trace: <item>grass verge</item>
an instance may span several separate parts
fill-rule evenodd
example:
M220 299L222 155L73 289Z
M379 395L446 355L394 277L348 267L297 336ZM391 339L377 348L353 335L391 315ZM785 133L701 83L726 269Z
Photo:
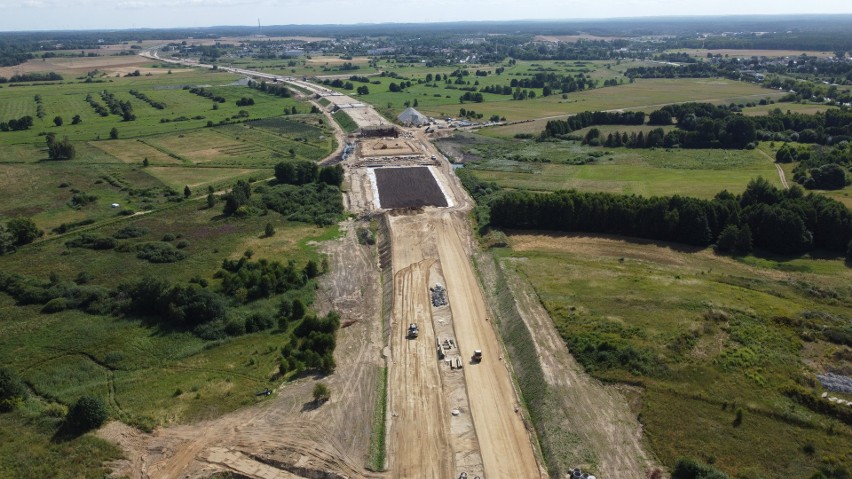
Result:
M346 133L353 133L358 130L358 126L352 118L343 110L339 110L333 114L335 120Z
M373 415L372 428L367 469L378 472L384 470L386 455L386 433L387 427L386 423L387 395L388 367L383 367L376 383L376 401Z

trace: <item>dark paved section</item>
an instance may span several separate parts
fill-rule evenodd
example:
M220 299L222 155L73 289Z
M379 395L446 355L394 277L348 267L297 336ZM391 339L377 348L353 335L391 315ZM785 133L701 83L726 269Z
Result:
M379 168L375 169L381 207L389 209L428 206L448 207L447 201L431 172L425 167L414 167L410 168Z

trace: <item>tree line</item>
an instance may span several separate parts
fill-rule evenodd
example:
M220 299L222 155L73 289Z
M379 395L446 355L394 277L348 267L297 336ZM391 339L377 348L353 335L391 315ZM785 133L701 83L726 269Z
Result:
M5 122L0 122L0 131L17 131L26 130L33 126L33 117L28 115L27 115L17 119L12 119Z
M564 120L549 120L546 124L545 128L541 134L541 138L560 137L584 128L595 125L641 125L645 123L646 116L644 112L623 112L586 111L569 117Z
M19 73L7 78L0 76L0 84L7 83L33 82L56 81L61 81L65 79L60 74L53 72L31 72L27 73Z
M166 108L166 104L152 99L145 94L134 89L130 89L129 93L139 99L147 103L155 109L162 110Z
M280 97L284 98L288 98L292 96L292 93L286 86L278 84L271 84L264 81L258 82L251 80L248 84L249 87L267 93Z
M605 233L676 242L698 246L707 246L716 242L727 227L735 226L738 231L747 227L753 245L740 245L741 249L750 250L751 246L780 254L800 254L816 249L840 253L847 251L852 235L852 214L843 204L821 195L803 193L799 188L781 191L762 178L750 181L743 194L736 196L723 190L712 201L679 196L647 198L633 195L620 195L605 193L583 193L572 190L552 193L508 192L494 198L490 204L490 221L493 226L509 228Z

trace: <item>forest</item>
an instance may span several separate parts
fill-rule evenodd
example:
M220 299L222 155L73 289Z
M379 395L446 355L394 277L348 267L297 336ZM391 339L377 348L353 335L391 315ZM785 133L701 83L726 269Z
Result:
M719 192L712 201L678 196L645 198L639 196L602 193L584 193L571 190L552 193L536 193L521 191L506 192L490 202L490 222L495 227L515 229L537 229L576 232L604 233L675 242L697 246L707 246L715 243L724 229L732 225L741 230L748 228L752 240L743 243L746 251L756 248L779 254L799 255L817 249L841 254L850 250L852 235L852 213L841 203L820 195L803 193L801 189L779 190L761 178L752 181L741 195L736 196L726 191Z

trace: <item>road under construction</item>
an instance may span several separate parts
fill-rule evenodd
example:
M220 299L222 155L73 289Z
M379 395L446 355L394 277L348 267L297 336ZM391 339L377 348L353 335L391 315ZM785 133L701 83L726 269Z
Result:
M279 386L267 401L203 423L165 427L147 435L114 421L100 435L123 446L127 457L111 465L115 474L138 478L200 478L224 471L251 478L432 478L531 479L548 477L536 451L536 437L512 379L512 374L471 259L476 249L468 217L474 203L453 173L452 166L420 129L400 129L407 155L377 163L362 154L375 151L375 138L367 149L358 144L342 163L345 171L345 204L354 217L341 224L344 236L321 246L331 266L318 291L318 307L338 310L348 327L340 330L336 352L337 372L324 380L334 392L330 401L319 408L304 406L314 380L309 378ZM429 168L448 207L424 205L395 209L381 207L374 172L375 168ZM386 434L386 461L379 471L366 470L376 404L380 404L376 387L383 367L387 367ZM372 248L357 241L356 224L378 223L379 245ZM323 88L300 80L288 80L304 90ZM417 324L417 335L410 334L411 324ZM363 119L364 127L373 124L373 120ZM473 355L481 350L481 361Z

